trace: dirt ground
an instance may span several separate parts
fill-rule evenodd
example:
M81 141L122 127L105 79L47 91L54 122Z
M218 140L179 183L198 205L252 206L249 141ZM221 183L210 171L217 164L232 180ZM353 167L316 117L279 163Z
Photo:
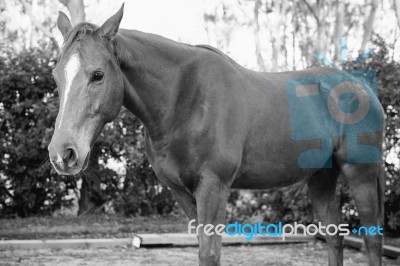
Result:
M170 266L177 265L194 266L198 265L197 256L197 247L146 248L134 249L127 249L122 247L111 249L86 249L76 250L70 249L60 250L28 250L0 251L0 265L92 265L141 265L160 265ZM222 256L222 265L241 265L250 266L255 265L260 266L264 265L285 266L314 266L327 265L327 255L325 243L318 241L313 243L301 244L297 244L258 246L224 246ZM362 253L351 249L345 249L345 266L366 265L366 258ZM400 260L391 260L385 257L383 265L388 266L400 265Z
M184 216L177 214L164 217L128 217L100 215L94 215L82 217L33 217L26 219L6 219L0 220L0 239L54 239L77 238L103 238L130 237L134 233L168 233L187 232L187 220ZM0 251L0 265L100 265L110 265L114 266L123 265L162 265L171 266L176 265L185 266L198 265L197 253L198 247L169 247L130 249L120 247L111 249L55 249ZM250 246L224 246L222 253L222 265L233 265L258 266L266 265L289 266L293 265L306 266L314 266L327 265L327 257L326 244L320 241L303 244L297 244ZM345 266L366 265L366 259L362 252L350 249L345 249ZM397 261L384 258L384 266L400 266L400 257Z

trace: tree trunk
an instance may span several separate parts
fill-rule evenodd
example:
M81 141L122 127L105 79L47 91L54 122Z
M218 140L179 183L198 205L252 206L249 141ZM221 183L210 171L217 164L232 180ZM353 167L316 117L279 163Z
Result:
M325 10L324 2L320 0L321 1L317 1L317 6L316 15L318 19L317 20L317 28L318 26L317 33L317 41L316 50L315 48L314 56L319 53L319 54L326 55L326 47L327 49L326 41L327 37L325 33L326 31Z
M255 27L254 31L255 45L255 50L257 61L258 66L260 71L261 71L265 72L266 70L263 57L262 58L261 50L260 39L259 35L260 29L258 16L259 14L259 10L261 5L261 1L260 0L256 0L255 2L254 11L254 15Z
M275 27L274 31L276 32L273 51L274 49L273 62L273 71L278 71L279 69L279 56L284 48L282 45L285 33L285 30L281 30L283 24L283 20L286 16L285 11L286 13L287 5L287 0L280 0L279 3L278 8L279 6L278 14L279 14Z
M83 0L60 0L61 3L66 6L70 14L71 18L71 22L73 26L74 26L80 23L81 22L85 21L85 16L84 5Z
M345 15L345 8L344 3L340 0L337 1L336 12L336 20L334 32L334 36L333 40L335 49L334 54L335 52L334 59L336 61L342 59L341 56L341 40L343 36L343 30Z
M400 0L394 0L394 7L397 19L397 22L400 29Z
M256 49L256 55L258 67L260 71L264 71L265 72L266 68L265 70L264 58L263 58L261 53L260 34L260 24L258 20L258 13L260 9L261 5L261 0L256 0L255 4L254 5L254 20L255 24L254 33L254 38Z
M1 13L6 10L6 1L4 0L0 0L0 13Z
M375 18L376 11L378 6L378 1L376 0L371 0L369 5L370 11L367 16L364 25L364 33L362 42L360 50L360 54L364 53L367 42L370 40L372 33L373 29L373 25Z
M316 55L325 55L327 49L326 18L326 8L323 4L329 4L327 1L317 0L315 8L309 4L307 0L302 0L311 15L315 19L317 27L316 36L314 34L315 41L312 43L310 43L310 40L307 40L307 46L310 47L311 54L309 53L309 49L306 50L307 52L306 56L308 63L311 63L311 65L318 65L321 63ZM308 23L305 19L306 27L308 27ZM309 29L305 31L309 33Z

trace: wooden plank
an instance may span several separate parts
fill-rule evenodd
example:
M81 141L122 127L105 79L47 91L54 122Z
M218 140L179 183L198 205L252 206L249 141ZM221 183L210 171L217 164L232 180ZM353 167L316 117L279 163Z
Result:
M362 238L351 236L345 236L344 239L344 246L350 247L353 248L360 250L364 250L365 249L364 244L364 242ZM383 245L383 255L393 258L395 258L400 257L400 248L388 245ZM320 235L317 235L317 238L325 241L324 237Z
M383 248L383 253L384 255L392 258L396 258L400 257L400 248L392 246L386 245L384 245Z
M171 233L169 234L138 234L139 237L142 238L142 246L164 245L168 245L189 246L196 246L198 245L198 241L196 235L192 234L185 234L181 233L173 234L175 233Z
M0 241L0 250L25 249L64 249L68 248L73 249L106 248L121 247L126 247L132 244L132 238L118 238L116 239L66 239L44 240L8 240ZM196 235L192 234L172 234L141 234L137 235L141 240L140 246L146 247L159 246L198 246L198 241ZM225 234L222 238L223 245L236 245L240 244L257 245L299 243L314 241L316 237L304 235L297 235L287 236L283 241L281 237L261 236L255 236L251 241L247 241L245 236L229 236ZM363 240L360 238L349 236L344 237L344 246L362 250L363 248ZM383 245L383 254L393 258L400 257L400 248L386 245ZM319 236L317 238L323 239L323 237Z
M316 237L303 235L298 235L286 236L286 239L283 241L281 237L261 236L254 236L250 241L246 240L247 236L230 236L225 233L222 237L222 243L227 245L232 244L261 244L292 243L296 243L314 241ZM175 245L184 246L188 245L193 246L198 246L198 241L196 235L192 234L139 234L138 236L142 238L142 246L161 245Z
M48 240L6 240L0 241L0 250L21 249L37 249L58 248L62 249L69 248L75 249L94 248L110 248L119 246L123 246L125 247L132 244L132 238L119 238L117 239L70 239ZM196 235L192 234L139 234L137 235L141 240L140 245L145 247L158 246L198 246L198 241ZM298 243L312 241L316 239L311 236L298 235L288 236L283 241L281 237L259 236L255 236L251 241L247 241L245 236L233 236L223 235L222 240L224 245L245 244L275 244Z
M364 244L363 239L355 237L349 236L345 236L344 239L344 245L350 247L361 250L362 249Z
M131 243L132 239L128 238L123 239L67 239L45 240L10 240L0 241L0 250L25 249L47 249L49 248L54 249L64 249L68 248L75 249L100 248L107 248L121 246L126 246Z
M311 236L303 235L296 235L286 236L284 241L281 236L262 236L258 235L253 237L250 241L246 240L247 236L240 236L234 235L236 236L223 235L222 240L223 244L279 244L296 243L300 243L312 241L315 241L315 237Z

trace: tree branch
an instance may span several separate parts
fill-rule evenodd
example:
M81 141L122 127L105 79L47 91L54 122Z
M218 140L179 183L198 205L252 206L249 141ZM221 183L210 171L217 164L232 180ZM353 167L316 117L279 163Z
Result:
M320 22L318 15L315 12L311 5L305 0L302 0L310 11L316 20L318 28L320 24Z
M71 22L73 26L74 26L80 23L81 22L85 21L85 9L84 5L83 0L58 0L65 6L66 6L70 14L71 18Z
M0 192L5 191L3 192L12 199L14 199L14 195L11 194L7 188L4 183L4 181L0 180ZM0 194L2 194L1 192Z

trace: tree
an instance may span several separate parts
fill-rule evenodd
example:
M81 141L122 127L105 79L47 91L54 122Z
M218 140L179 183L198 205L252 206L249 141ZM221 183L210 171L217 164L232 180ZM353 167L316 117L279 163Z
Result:
M85 21L85 10L83 0L59 0L62 4L66 6L68 10L71 17L71 22L73 26L76 25L81 22Z
M54 99L53 92L55 85L50 75L52 66L52 59L55 54L55 47L43 44L40 48L29 48L18 53L8 46L4 47L0 55L0 152L0 191L5 192L0 195L0 212L5 212L11 214L16 213L22 217L32 214L44 212L51 212L53 207L60 203L63 192L58 186L58 177L47 168L42 166L46 160L47 144L51 137L52 129L57 111L57 103Z
M335 48L334 57L334 61L336 61L340 59L341 55L340 55L342 47L341 46L341 41L343 37L344 24L346 12L345 7L343 2L339 0L337 0L336 9L336 20L335 24L333 40Z
M19 3L23 6L22 12L26 14L30 19L32 23L36 28L53 42L54 45L58 46L54 33L51 31L50 27L41 21L40 22L33 12L32 9L32 4L27 1L23 0L19 0ZM85 13L83 0L59 0L59 2L66 6L70 14L71 18L72 25L75 25L81 22L85 21ZM5 8L5 0L0 0L0 8ZM41 3L44 5L47 3Z
M368 11L367 14L364 25L364 33L360 50L360 54L364 53L367 42L369 42L371 38L372 34L376 11L378 7L378 1L376 0L370 0L370 3L368 9L369 9L369 13Z
M4 12L6 9L6 1L4 0L0 0L0 13Z
M397 20L397 23L400 29L400 0L394 0L394 8Z
M254 6L254 23L255 25L254 30L255 46L255 50L257 61L258 66L261 72L262 71L266 71L266 70L263 57L261 53L260 34L259 15L261 4L261 0L256 0Z

